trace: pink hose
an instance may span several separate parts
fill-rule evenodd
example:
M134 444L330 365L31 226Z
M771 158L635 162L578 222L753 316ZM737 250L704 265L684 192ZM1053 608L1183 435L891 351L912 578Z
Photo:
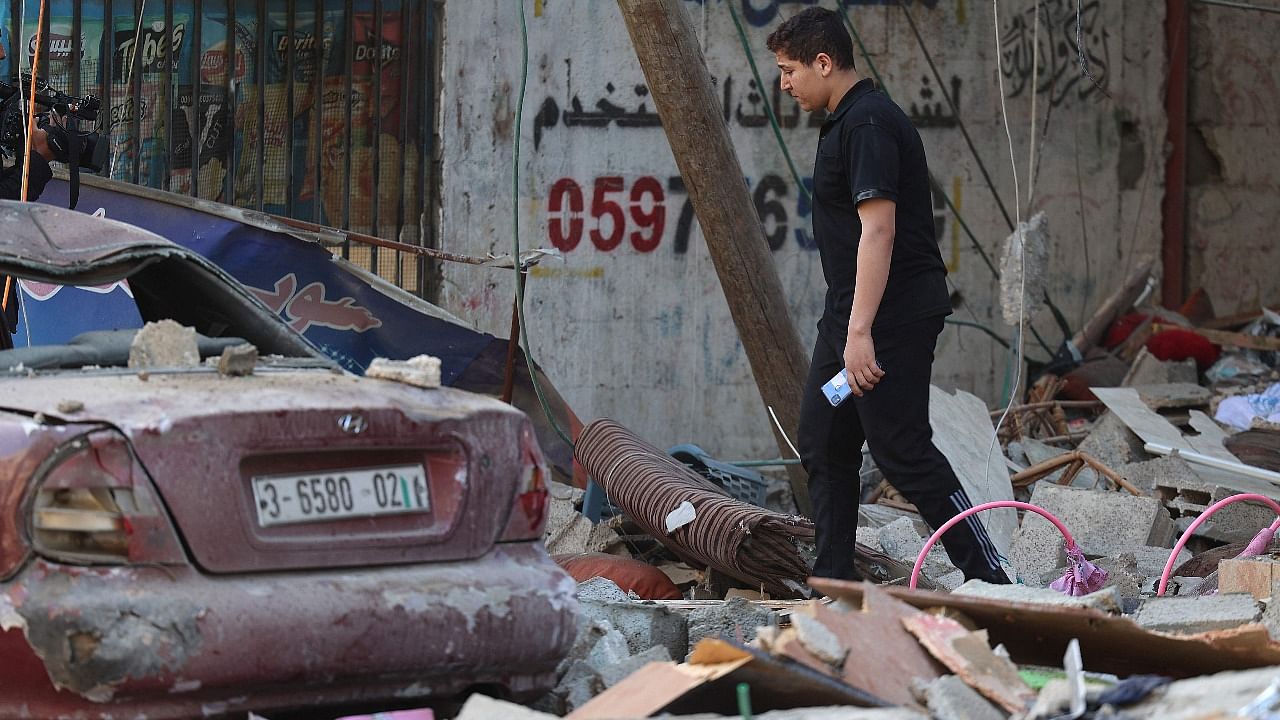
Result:
M1233 503L1246 500L1260 502L1267 505L1280 516L1280 504L1269 498L1259 494L1245 493L1231 496L1214 503L1195 519L1179 539L1175 545L1162 573L1160 582L1157 591L1157 596L1163 596L1166 591L1170 575L1179 552L1184 548L1196 529L1221 508ZM1280 518L1270 526L1274 529L1280 530Z
M1074 548L1076 544L1070 533L1060 520L1044 509L1032 504L1010 500L1004 500L985 503L965 510L946 522L931 535L925 544L914 565L910 579L909 587L915 590L922 567L928 553L946 531L969 516L989 509L1006 507L1032 511L1042 516L1052 523L1062 534L1068 548ZM1280 512L1279 506L1276 512Z

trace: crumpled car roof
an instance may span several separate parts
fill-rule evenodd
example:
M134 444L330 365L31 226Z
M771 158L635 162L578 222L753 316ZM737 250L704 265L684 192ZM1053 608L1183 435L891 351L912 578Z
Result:
M232 333L253 342L262 352L325 359L323 354L221 268L199 254L144 229L121 222L45 204L0 200L0 274L63 285L100 285L128 278L144 320L168 317L212 336L224 334L210 330L213 325L235 327Z

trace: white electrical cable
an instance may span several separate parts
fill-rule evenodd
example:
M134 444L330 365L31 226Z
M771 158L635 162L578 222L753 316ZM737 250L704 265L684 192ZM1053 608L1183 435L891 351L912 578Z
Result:
M781 435L797 458L801 458L800 454L791 440L787 435L776 415L772 406L767 406L768 411L778 431Z
M998 434L1014 404L1013 398L1017 396L1022 377L1024 342L1026 266L1025 234L1022 234L1020 189L1013 141L1009 124L1003 79L1002 45L1000 39L999 0L993 0L995 49L998 69L997 75L1000 103L1004 127L1008 141L1015 196L1015 233L1021 246L1019 256L1021 267L1020 287L1018 303L1019 309L1015 342L1016 362L1014 380L1010 392L1010 399L994 429L992 440L988 450L985 466L989 473L994 450L998 441ZM1033 98L1037 90L1033 86L1032 91Z

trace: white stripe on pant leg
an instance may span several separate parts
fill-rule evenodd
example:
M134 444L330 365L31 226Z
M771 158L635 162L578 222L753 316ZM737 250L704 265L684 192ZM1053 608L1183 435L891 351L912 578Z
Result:
M980 522L975 514L966 519L973 521L972 525L978 541L983 547L988 560L994 570L1001 568L999 560L1000 556L999 550L995 546L986 530L985 525ZM968 507L972 506L962 488L956 493L960 498L962 503Z
M983 538L984 529L974 514L964 519L977 540L979 549L990 567L999 568L998 555L993 547L986 543ZM967 498L957 492L949 498L957 509L957 515L973 506L966 507Z

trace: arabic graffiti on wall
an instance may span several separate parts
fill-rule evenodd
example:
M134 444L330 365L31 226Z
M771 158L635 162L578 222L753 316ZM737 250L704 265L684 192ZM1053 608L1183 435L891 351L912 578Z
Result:
M1109 34L1103 22L1100 0L1093 0L1078 7L1074 0L1048 0L1040 6L1043 12L1037 44L1034 7L1012 17L1001 30L1003 73L1009 83L1007 97L1016 97L1027 91L1035 72L1033 53L1038 52L1040 63L1036 93L1049 95L1049 102L1056 107L1072 96L1083 99L1108 87L1110 58L1107 42ZM1093 80L1086 76L1081 66L1081 54Z
M807 6L819 4L819 0L740 0L743 19L754 27L764 27L776 22L783 14L782 6ZM895 5L899 4L899 0L839 0L840 4L850 7L857 6L874 6ZM938 5L939 0L918 0L918 4L931 9ZM705 0L690 0L698 4L705 4ZM907 4L912 4L911 0L906 0ZM729 0L735 3L739 0Z
M657 128L662 124L656 109L650 109L649 89L645 83L628 84L623 82L607 81L599 98L588 107L570 85L569 98L563 108L553 96L545 97L533 121L534 149L540 149L547 131L558 127L571 128L603 129L612 126L623 129ZM778 83L770 83L771 108L764 106L768 101L753 78L744 82L730 75L719 84L724 122L750 129L770 127L768 111L772 109L780 128L787 130L803 126L816 130L826 121L826 111L819 109L805 119L799 104L788 96L784 99ZM919 128L952 128L959 124L942 91L935 89L932 77L922 76L917 90L906 107L911 121ZM961 103L962 78L952 74L948 95L958 109ZM571 60L566 59L566 66L571 67Z

